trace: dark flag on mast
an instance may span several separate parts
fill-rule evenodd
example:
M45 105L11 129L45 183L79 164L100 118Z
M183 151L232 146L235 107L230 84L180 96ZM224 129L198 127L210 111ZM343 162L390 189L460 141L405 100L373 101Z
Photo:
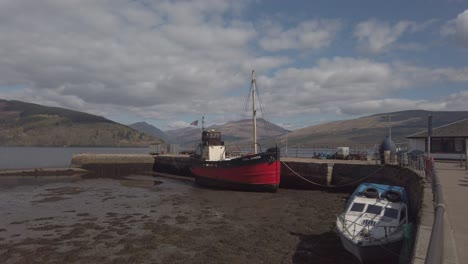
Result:
M198 126L198 120L196 120L190 123L191 127L193 125L194 126Z

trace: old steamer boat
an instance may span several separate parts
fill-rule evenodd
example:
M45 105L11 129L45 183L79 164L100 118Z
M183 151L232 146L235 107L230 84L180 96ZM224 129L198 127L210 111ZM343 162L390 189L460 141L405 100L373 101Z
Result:
M253 153L235 158L227 158L225 145L221 138L221 132L212 130L208 131L202 131L202 140L196 151L196 160L191 167L191 171L194 176L197 183L201 185L218 188L248 190L255 191L268 191L275 192L279 186L280 180L280 152L278 147L273 147L262 153L257 153L256 108L256 84L254 71L252 71L252 80L251 84L253 103Z

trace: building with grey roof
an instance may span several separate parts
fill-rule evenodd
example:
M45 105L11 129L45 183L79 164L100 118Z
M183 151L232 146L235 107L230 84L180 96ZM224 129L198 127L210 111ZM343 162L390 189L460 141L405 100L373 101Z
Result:
M437 159L456 159L465 158L468 141L468 119L464 119L432 129L430 147L431 156ZM408 151L418 150L427 153L427 146L428 130L426 130L421 132L413 134L407 137L409 140Z

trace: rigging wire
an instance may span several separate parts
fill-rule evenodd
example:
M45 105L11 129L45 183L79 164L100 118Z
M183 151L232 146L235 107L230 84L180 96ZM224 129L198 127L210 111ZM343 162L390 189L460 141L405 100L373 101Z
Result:
M250 96L252 91L252 85L251 83L249 90L249 92L244 103L243 113L242 111L241 116L241 120L247 119L246 118L246 113L249 107Z
M259 107L260 113L261 111L263 121L257 123L257 126L266 128L261 130L268 132L273 129L273 124L267 121L268 117L267 111L265 110L263 101L262 100L262 96L258 85L255 81L256 87L256 96ZM240 121L251 119L247 115L247 113L253 111L252 107L250 103L253 87L253 83L251 80L249 91L245 101L244 102L243 112L241 114ZM253 137L249 134L253 131L251 131L250 126L243 126L240 130L241 138L250 138ZM257 141L257 145L261 148L260 144ZM245 139L244 142L245 144Z
M243 112L241 113L241 117L239 121L243 122L242 121L247 119L246 114L250 107L249 104L252 91L253 87L251 82L251 84L249 90L249 91L245 100L244 105ZM248 126L242 126L240 130L240 136L243 138L248 138L249 136Z
M266 131L273 131L274 127L274 124L270 122L268 122L269 118L269 114L267 112L264 108L263 105L264 105L262 100L262 96L260 94L260 89L258 89L258 85L257 84L257 89L258 99L260 107L260 109L262 113L262 117L265 122L264 122L266 126Z

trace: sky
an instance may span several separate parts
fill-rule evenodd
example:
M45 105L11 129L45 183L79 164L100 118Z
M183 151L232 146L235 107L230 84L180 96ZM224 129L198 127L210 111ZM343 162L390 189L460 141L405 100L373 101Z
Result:
M394 111L421 109L432 111L468 111L468 0L385 0L342 1L334 0L232 0L208 0L186 1L156 0L0 0L0 98L60 107L96 114L124 124L144 121L164 130L188 127L191 122L205 116L206 125L224 123L246 117L244 110L251 83L251 70L255 69L257 87L264 112L260 114L269 121L291 130L320 123Z

